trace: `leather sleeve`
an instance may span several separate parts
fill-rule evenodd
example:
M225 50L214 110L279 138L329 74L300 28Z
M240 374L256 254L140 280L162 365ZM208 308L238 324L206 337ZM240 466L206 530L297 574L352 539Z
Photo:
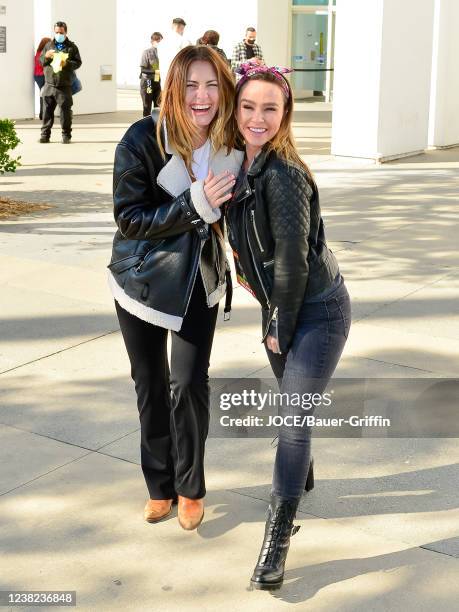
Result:
M66 63L67 67L74 71L75 70L79 69L82 64L82 62L79 51L78 47L73 43L71 47L72 51Z
M44 66L48 65L52 62L52 58L46 58L45 56L47 52L51 47L51 43L46 43L45 47L44 47L40 56L40 60L39 60L43 67Z
M153 191L149 185L152 180L142 159L129 147L121 143L116 148L115 157L113 183L114 217L120 231L123 236L130 239L159 239L175 235L195 229L197 224L204 225L203 221L196 211L191 201L189 188L173 200L162 204L152 201Z
M283 354L290 348L296 325L299 310L303 301L309 273L308 256L309 247L308 240L310 225L310 201L313 191L305 171L292 167L285 167L270 170L265 192L274 244L274 276L269 321L277 308L277 325L280 350Z
M140 63L140 68L143 69L150 69L150 68L147 55L147 50L146 50L144 51L143 51Z

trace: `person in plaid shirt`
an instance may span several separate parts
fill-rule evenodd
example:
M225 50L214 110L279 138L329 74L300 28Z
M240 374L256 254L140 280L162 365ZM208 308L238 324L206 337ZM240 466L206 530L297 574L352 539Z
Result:
M256 42L256 30L252 27L247 27L246 32L245 39L235 46L232 54L231 67L234 72L241 64L246 62L249 60L260 64L264 64L263 54L260 46Z

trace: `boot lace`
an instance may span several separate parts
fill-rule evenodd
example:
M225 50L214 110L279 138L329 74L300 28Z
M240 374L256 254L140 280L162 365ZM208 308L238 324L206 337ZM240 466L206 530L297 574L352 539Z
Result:
M260 565L269 565L274 564L277 557L280 553L282 548L279 544L279 538L291 531L290 535L297 533L301 526L293 526L293 525L290 519L291 509L289 505L285 504L278 507L271 517L266 538L267 547L264 547L264 553L260 561Z

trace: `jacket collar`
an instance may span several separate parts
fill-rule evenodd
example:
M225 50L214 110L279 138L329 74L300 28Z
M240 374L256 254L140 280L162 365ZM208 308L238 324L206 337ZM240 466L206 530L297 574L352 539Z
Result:
M169 160L163 167L157 176L157 184L176 198L191 186L192 182L183 160L173 149L168 142L167 135L166 126L163 124L164 142L165 152L171 156ZM233 149L227 156L226 147L210 154L209 167L215 175L219 174L228 169L237 177L244 157L244 152ZM152 112L153 119L156 119Z
M251 176L255 176L259 174L267 161L270 154L266 149L262 149L262 151L256 156L248 170L247 174Z
M253 183L247 179L250 177L255 177L260 174L267 162L271 154L264 149L263 149L255 158L249 168L243 180L233 197L232 202L237 203L244 199L252 193L253 189Z

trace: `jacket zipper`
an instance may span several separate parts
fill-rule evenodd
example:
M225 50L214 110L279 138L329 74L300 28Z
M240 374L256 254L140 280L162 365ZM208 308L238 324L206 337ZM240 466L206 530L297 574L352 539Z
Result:
M274 263L274 259L272 260L271 260L267 262L262 262L262 266L263 265L265 269L272 265Z
M276 306L271 317L269 319L266 326L265 331L263 335L262 342L264 342L268 334L271 323L274 320L278 321L278 307ZM276 326L276 339L279 345L279 340L278 323Z
M219 239L214 230L211 230L212 234L212 238L214 242L214 246L216 250L216 264L218 280L218 286L220 283L220 262L219 243Z
M255 236L257 240L258 245L261 252L264 253L264 250L262 246L260 238L258 232L255 220L255 211L253 210L251 210L251 214L252 222L254 230Z
M273 314L272 320L276 319L276 338L278 345L279 346L280 346L279 341L279 330L278 311L278 307L276 307ZM279 354L281 354L280 347L279 349Z
M252 258L253 265L257 274L260 284L261 287L265 296L268 307L270 307L270 303L267 292L264 286L262 281L261 276L257 267L256 262L251 244L250 240L249 233L246 228L247 236L247 240L249 248Z
M144 264L145 263L146 255L144 257L139 264L135 269L136 273L138 273L140 271Z
M153 251L156 251L159 246L164 242L164 239L162 239L152 248L143 256L143 258L135 269L137 273L138 272L140 271L148 257Z
M196 266L196 269L194 273L194 277L192 283L191 289L183 317L186 315L188 308L193 292L197 276L198 270L200 270L201 255L205 240L201 240L200 249L199 248L198 258L198 262ZM203 281L204 288L205 290L205 286Z

